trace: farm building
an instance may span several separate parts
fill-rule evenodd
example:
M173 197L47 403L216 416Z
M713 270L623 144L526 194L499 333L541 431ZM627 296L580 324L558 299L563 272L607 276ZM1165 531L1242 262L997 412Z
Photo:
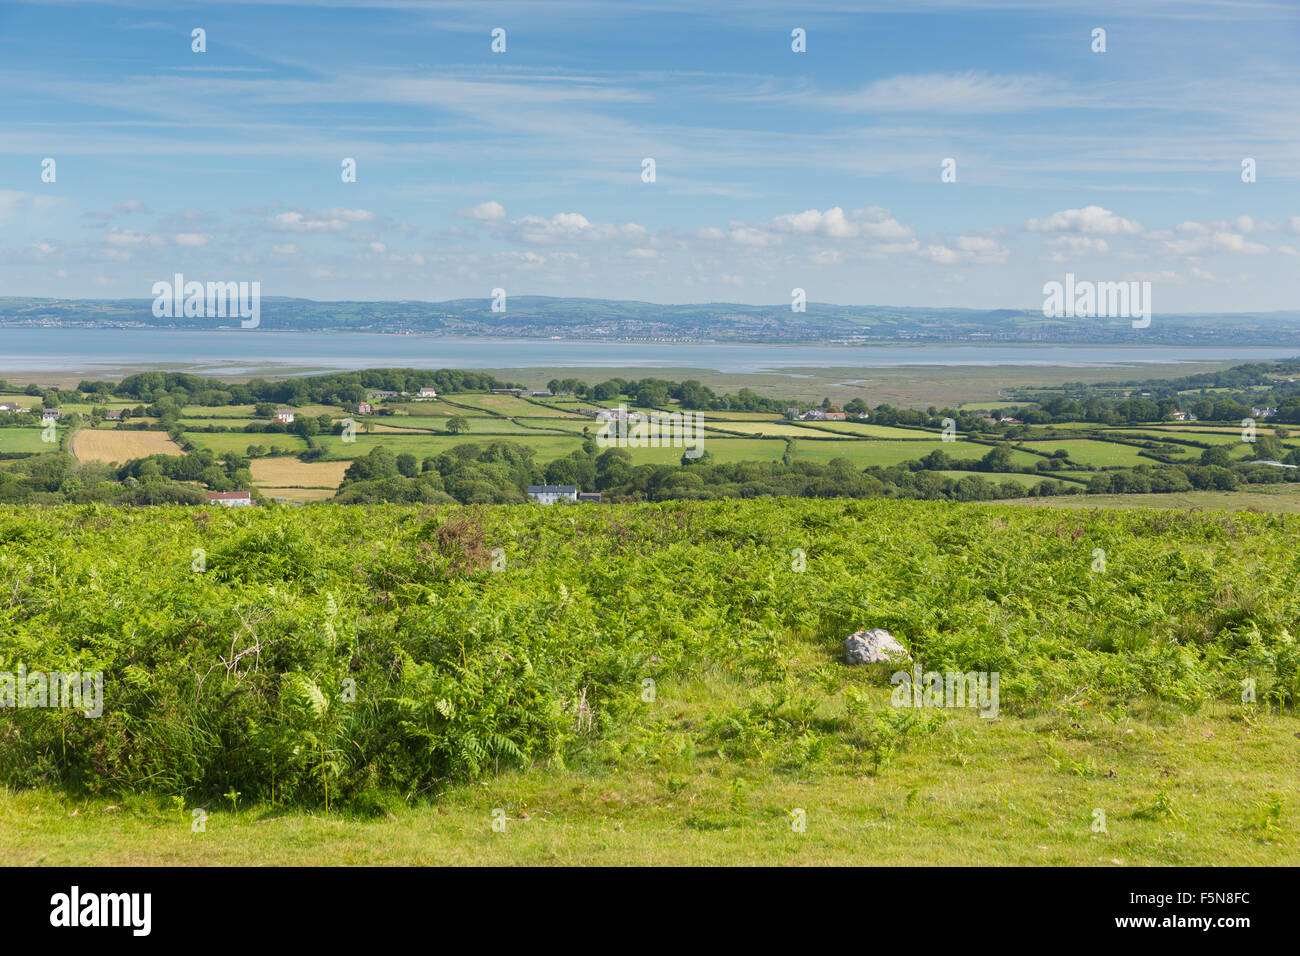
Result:
M105 412L105 420L110 421L121 421L122 419L123 413L121 409L112 409Z
M435 389L430 387L423 387L419 389L418 397L423 399L428 398L436 398L437 394Z
M252 505L251 493L247 491L239 491L235 492L205 492L205 498L208 504L215 504L226 507L244 507Z
M577 501L582 502L599 503L601 500L601 492L593 492L591 493L579 493L577 496Z
M0 403L0 412L7 412L17 414L25 412L27 410L16 403Z
M290 409L278 409L275 415L276 422L277 421L288 424L293 423L295 419L294 412Z
M42 411L41 419L43 423L58 421L61 416L60 410L47 408Z
M577 500L578 490L576 486L568 485L543 485L541 486L529 486L527 490L528 497L533 501L541 504L548 505L561 501L573 502Z
M362 401L357 404L355 410L356 414L363 415L369 415L373 413L373 408L369 402Z

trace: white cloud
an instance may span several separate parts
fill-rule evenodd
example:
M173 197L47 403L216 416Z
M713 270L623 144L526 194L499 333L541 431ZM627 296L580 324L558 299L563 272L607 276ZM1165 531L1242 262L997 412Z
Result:
M620 225L593 223L580 213L559 213L548 219L537 216L525 216L503 227L502 234L524 242L543 244L570 242L620 241L643 241L648 234L644 227L634 223Z
M503 205L495 201L487 201L458 211L455 215L458 217L482 221L502 221L506 219L507 213Z
M732 241L738 245L756 248L764 248L780 244L780 238L765 230L743 226L739 226L731 230L730 235Z
M1251 255L1264 255L1270 250L1262 244L1248 241L1242 235L1225 232L1219 232L1214 234L1211 243L1215 250Z
M995 240L990 238L977 236L959 236L953 243L961 251L984 253L995 253L1002 250L1001 244Z
M836 238L845 238L856 235L856 229L848 221L841 207L835 206L823 212L813 209L795 214L785 214L777 217L772 221L778 229L805 234L818 234Z
M350 224L375 221L376 217L372 211L361 209L353 210L341 208L332 208L315 215L298 211L279 213L263 221L273 231L306 233L337 232L346 230Z
M1131 235L1140 233L1142 229L1141 224L1134 220L1129 220L1099 206L1092 205L1078 209L1069 209L1058 212L1045 219L1032 218L1028 220L1027 227L1029 231L1113 235Z
M188 248L198 248L206 245L214 238L210 235L195 233L178 233L173 237L177 245Z
M112 246L122 248L128 248L146 245L157 245L162 241L154 236L132 230L125 230L114 228L104 237L103 241Z
M976 114L1017 112L1043 105L1048 93L1042 80L1036 77L1012 75L994 76L973 71L962 74L920 74L895 76L876 81L853 93L813 96L813 101L826 108L848 111L930 112Z

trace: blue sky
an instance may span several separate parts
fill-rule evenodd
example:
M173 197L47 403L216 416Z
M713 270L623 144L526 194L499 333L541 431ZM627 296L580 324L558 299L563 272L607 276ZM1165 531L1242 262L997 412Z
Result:
M1089 1L923 0L908 3L632 2L441 2L293 0L221 4L129 0L89 3L3 1L0 12L0 295L147 298L156 279L261 280L263 294L332 299L444 299L506 292L676 301L787 302L797 286L814 302L1040 308L1042 285L1071 271L1084 280L1150 279L1155 311L1300 309L1300 4L1292 0ZM357 182L341 182L342 159L356 159ZM807 31L807 53L791 51L793 28ZM506 53L491 52L491 30L506 30ZM943 159L955 159L957 182L940 182ZM1241 161L1256 160L1257 182L1242 183ZM206 53L191 51L193 28L206 30ZM656 182L641 182L643 158L655 159ZM1091 52L1096 27L1106 29L1106 53ZM56 160L56 182L41 181L44 158Z

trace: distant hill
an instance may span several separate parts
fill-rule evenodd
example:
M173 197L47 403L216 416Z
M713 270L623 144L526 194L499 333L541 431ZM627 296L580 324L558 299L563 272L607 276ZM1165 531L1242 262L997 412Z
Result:
M598 340L710 341L807 343L1000 342L1073 344L1300 345L1300 311L1264 313L1155 315L1147 329L1133 329L1128 319L1082 318L1045 319L1038 311L833 305L809 302L805 313L792 312L789 305L760 306L726 303L664 305L635 301L531 296L509 297L506 312L492 312L490 300L483 298L442 301L321 302L307 299L266 297L261 300L261 329L302 331L413 332L461 336L528 337ZM0 327L137 326L160 328L209 329L240 326L236 318L155 318L151 299L85 300L0 297Z

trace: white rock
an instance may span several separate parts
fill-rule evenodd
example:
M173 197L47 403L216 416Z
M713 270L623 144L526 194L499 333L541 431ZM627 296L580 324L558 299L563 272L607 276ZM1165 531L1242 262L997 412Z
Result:
M877 628L857 631L844 641L846 664L867 664L906 661L910 656L905 647L886 630Z

